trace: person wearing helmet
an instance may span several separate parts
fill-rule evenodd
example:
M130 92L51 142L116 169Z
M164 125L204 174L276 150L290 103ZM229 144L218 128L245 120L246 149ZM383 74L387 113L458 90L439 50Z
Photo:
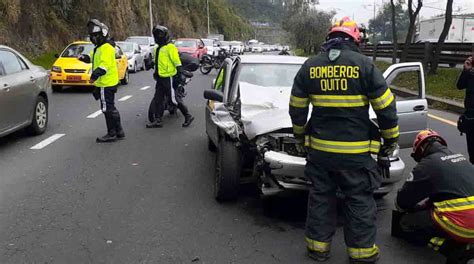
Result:
M91 19L87 25L90 40L96 46L90 55L81 55L77 58L86 63L92 63L92 73L90 79L94 84L93 94L95 99L100 101L102 111L105 117L107 129L107 134L96 139L97 143L109 142L113 142L119 139L123 139L125 136L121 123L119 112L115 106L115 94L117 91L117 86L119 81L117 65L115 57L115 45L109 38L109 29L105 24L96 19Z
M448 258L448 263L466 263L459 260L474 259L474 250L466 250L466 245L474 243L474 180L473 167L464 155L452 151L448 149L446 140L434 130L424 130L418 134L413 144L412 158L418 163L403 186L398 192L395 203L397 209L394 213L392 224L392 235L404 238L416 243L427 244L436 250L438 250Z
M171 38L168 28L158 25L153 28L153 35L157 44L157 46L154 51L154 72L153 76L156 81L154 100L156 106L155 120L146 125L147 128L157 128L163 126L162 119L164 111L164 106L165 96L171 99L177 106L184 116L185 120L182 126L187 127L193 122L194 118L189 112L188 108L185 106L181 96L175 96L175 91L178 82L180 82L183 77L181 71L182 64L179 55L178 50L175 45L171 42Z
M458 79L457 88L461 90L464 89L466 90L464 103L465 107L465 112L461 118L462 118L464 124L460 126L458 125L459 130L463 133L466 133L467 145L469 155L471 164L474 164L474 79L473 56L469 56L466 60L464 64L463 70Z
M358 46L361 40L360 33L356 23L345 17L334 25L330 31L320 53L305 62L295 77L290 99L290 113L295 138L300 144L297 149L302 149L303 142L308 151L305 175L312 183L309 194L308 213L306 224L306 237L308 256L318 261L326 261L330 256L331 241L336 229L336 191L339 187L345 197L344 210L344 234L350 263L375 263L379 256L379 248L375 245L376 229L376 205L372 194L381 184L382 177L376 162L371 155L377 153L384 160L380 163L387 172L390 163L388 158L397 147L399 131L395 100L394 96L388 87L382 74L375 66L370 59L360 53ZM378 128L369 118L369 103L377 113ZM311 116L308 122L309 103L313 105ZM381 147L381 137L384 143Z

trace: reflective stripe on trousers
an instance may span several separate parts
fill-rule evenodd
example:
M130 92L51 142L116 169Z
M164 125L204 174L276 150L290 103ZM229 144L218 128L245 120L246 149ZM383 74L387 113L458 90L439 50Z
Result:
M329 252L330 250L330 243L313 240L307 237L306 236L307 248L310 250L322 253Z
M348 248L348 253L351 259L361 259L370 258L378 254L379 253L379 249L376 245L372 245L374 246L370 248Z

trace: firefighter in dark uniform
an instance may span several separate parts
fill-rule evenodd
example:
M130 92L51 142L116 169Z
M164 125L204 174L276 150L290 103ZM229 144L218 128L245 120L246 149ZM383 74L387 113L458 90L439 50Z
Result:
M155 120L146 125L149 128L163 127L162 119L164 111L164 107L165 95L176 104L178 108L182 113L185 118L185 120L182 126L187 128L193 122L194 118L189 112L188 108L184 105L183 96L175 95L177 91L175 89L178 87L177 82L182 82L182 66L177 47L171 42L171 38L168 28L158 25L153 28L153 35L157 44L157 46L154 51L154 78L156 81L154 100L156 107Z
M465 102L465 111L464 115L471 120L467 126L467 128L465 132L466 134L468 152L470 157L470 163L474 164L474 106L474 78L473 57L471 56L465 61L463 70L459 77L457 84L457 89L466 89Z
M305 141L308 151L305 175L312 183L309 194L308 213L306 224L306 242L309 256L317 261L325 261L329 259L330 245L336 226L336 190L338 186L345 196L344 209L344 234L349 257L351 263L375 263L379 256L379 248L375 245L376 229L376 206L372 192L380 186L381 178L377 164L370 154L377 154L385 158L383 164L386 170L390 163L385 162L397 147L399 132L395 99L387 85L382 74L374 65L370 59L360 53L358 47L361 37L356 23L345 17L334 25L330 31L320 54L307 60L295 77L290 100L290 113L295 137L301 144ZM378 127L369 119L369 102L377 114ZM307 118L310 102L313 107L309 122ZM384 141L381 146L381 135Z
M419 133L414 142L412 156L418 163L404 185L399 191L395 201L397 210L394 214L392 225L392 235L402 237L416 243L427 244L447 257L450 264L467 263L468 258L474 260L474 246L470 251L467 245L474 243L474 180L473 167L467 159L461 154L450 151L445 140L437 132L430 130L426 130Z
M101 109L105 117L107 129L107 134L96 139L97 143L108 142L113 142L119 139L123 139L125 135L121 124L120 115L115 106L115 95L119 81L117 65L115 54L115 45L113 41L109 39L109 31L108 27L97 19L92 19L87 24L89 36L91 41L95 46L90 56L86 55L79 56L79 60L88 63L92 63L92 73L90 79L94 84L93 96L96 100L100 100L101 105Z

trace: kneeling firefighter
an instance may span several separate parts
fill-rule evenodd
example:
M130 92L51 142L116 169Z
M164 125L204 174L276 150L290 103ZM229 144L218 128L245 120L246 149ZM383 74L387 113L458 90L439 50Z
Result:
M381 184L382 177L376 162L370 154L377 152L381 160L387 161L397 147L399 132L395 99L387 85L383 76L370 59L360 53L358 46L361 40L360 33L356 23L346 16L334 25L330 31L320 54L307 60L295 77L290 99L290 112L295 138L308 147L308 153L305 174L312 184L310 189L306 225L306 238L309 257L317 261L327 261L330 256L331 241L336 229L336 192L339 187L345 196L344 209L344 234L350 263L375 263L379 257L379 248L375 245L376 229L376 206L373 193ZM376 113L379 127L372 123L369 114L369 102ZM311 118L307 118L310 102L313 106ZM391 162L380 165L386 171ZM382 135L383 145L379 142Z
M412 156L418 163L396 197L396 206L397 210L393 212L392 236L401 237L416 243L427 244L447 257L447 263L451 264L466 263L470 260L474 260L474 245L474 168L464 155L453 152L447 148L447 142L436 131L426 130L419 133L414 142Z
M156 107L155 120L146 125L147 128L155 128L163 126L162 119L164 111L164 105L166 96L172 100L177 106L185 118L185 120L182 126L187 127L193 122L194 118L189 112L188 108L184 105L183 96L178 93L178 96L175 96L177 87L179 82L183 82L182 65L177 48L171 41L171 37L168 28L158 25L153 28L153 35L157 44L157 46L154 51L154 72L153 76L156 81L154 100Z
M112 142L125 137L121 124L120 116L119 112L115 106L115 95L119 81L117 65L115 55L115 43L109 37L109 29L105 24L96 19L91 19L87 25L90 40L96 46L90 55L80 55L78 59L88 64L92 62L92 73L90 79L94 84L93 96L96 100L100 100L101 109L105 117L107 129L107 134L96 139L97 143L108 142Z

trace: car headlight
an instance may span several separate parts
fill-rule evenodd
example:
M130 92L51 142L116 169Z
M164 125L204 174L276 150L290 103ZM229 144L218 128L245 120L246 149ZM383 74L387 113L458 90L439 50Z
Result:
M51 70L53 72L61 73L62 72L62 68L58 66L53 66Z

